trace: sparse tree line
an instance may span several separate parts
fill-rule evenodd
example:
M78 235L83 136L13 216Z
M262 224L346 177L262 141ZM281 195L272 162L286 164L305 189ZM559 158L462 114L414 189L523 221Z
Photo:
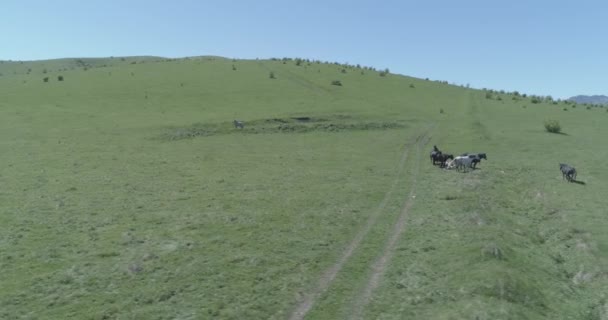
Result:
M556 105L560 104L571 105L571 108L576 108L577 105L585 106L588 110L592 108L602 108L606 105L598 104L590 104L586 103L580 104L574 101L558 99L554 99L551 95L544 96L540 95L531 95L521 94L517 91L509 92L502 90L495 90L483 88L482 90L485 92L485 98L491 100L495 100L500 101L507 97L511 97L512 100L517 101L528 99L533 104L537 104L544 103ZM567 111L567 108L564 108L564 111Z
M334 65L338 67L341 73L347 73L348 70L353 71L357 70L368 71L379 72L381 76L385 76L390 74L390 69L386 68L382 70L377 70L376 68L367 66L362 66L358 64L353 65L353 64L315 60L300 58L291 58L285 57L283 58L271 58L270 61L280 61L284 64L293 62L297 66L312 66L313 64L320 65Z

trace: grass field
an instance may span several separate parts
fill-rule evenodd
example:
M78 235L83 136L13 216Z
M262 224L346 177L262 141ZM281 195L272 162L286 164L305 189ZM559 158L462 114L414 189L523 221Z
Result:
M99 59L69 59L29 62L0 62L0 283L0 319L491 319L608 319L608 239L606 218L608 174L602 162L608 155L603 143L608 133L608 114L605 109L557 102L532 103L529 97L478 90L343 65L291 60L234 60L217 57L175 59L134 57ZM450 153L485 152L489 155L473 172L444 171L430 164L429 153L433 145ZM564 182L557 166L561 161L576 166L580 183ZM564 134L547 134L542 123L550 118L560 121ZM243 130L232 127L234 118L245 122Z

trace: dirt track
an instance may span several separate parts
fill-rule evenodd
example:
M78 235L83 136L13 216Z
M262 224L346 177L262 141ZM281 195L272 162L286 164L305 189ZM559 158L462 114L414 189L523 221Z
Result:
M412 174L412 180L410 192L404 204L396 224L391 232L380 256L375 261L371 268L371 272L368 278L367 284L359 294L353 307L350 319L362 319L364 310L372 297L374 291L378 286L386 270L386 268L393 256L397 242L406 228L409 210L413 204L415 199L415 192L416 184L421 158L422 147L428 143L429 138L425 136L419 138L416 148L417 157L415 168Z
M360 317L363 310L364 306L369 300L379 280L383 274L386 266L392 256L396 242L405 228L408 210L412 206L416 179L420 160L420 149L429 141L428 132L417 137L414 141L409 142L405 147L401 157L399 165L392 184L383 199L360 230L345 248L340 257L333 265L323 272L313 288L309 292L305 293L290 316L289 320L298 320L303 319L313 306L317 300L329 287L344 265L349 259L373 226L391 198L398 183L407 162L410 151L414 148L418 159L417 159L416 170L412 173L413 177L410 193L406 201L394 230L392 231L387 244L384 248L383 253L376 261L372 267L372 271L368 283L363 291L357 295L359 302L353 312L352 317Z

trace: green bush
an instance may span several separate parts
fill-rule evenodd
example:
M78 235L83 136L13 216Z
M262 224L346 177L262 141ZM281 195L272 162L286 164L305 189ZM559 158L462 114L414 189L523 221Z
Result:
M561 126L557 120L547 120L544 122L544 126L547 132L554 133L560 133L561 131Z
M342 85L341 81L337 80L335 80L330 83L333 85L338 86L342 86Z

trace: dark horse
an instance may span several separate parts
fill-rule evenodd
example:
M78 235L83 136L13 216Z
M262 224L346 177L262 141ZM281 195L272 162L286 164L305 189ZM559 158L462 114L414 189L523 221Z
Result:
M440 167L443 168L446 166L446 163L448 159L454 159L454 156L451 154L446 154L442 153L436 156L436 160L440 162Z
M235 120L233 122L235 128L239 128L243 129L244 127L244 123L243 121Z
M566 164L564 164L560 163L560 171L562 172L563 178L564 180L565 178L568 182L572 182L576 180L577 173L575 168Z
M441 155L442 153L437 147L435 144L433 147L433 149L430 154L430 158L433 165L435 165L438 160L437 161L437 157Z

